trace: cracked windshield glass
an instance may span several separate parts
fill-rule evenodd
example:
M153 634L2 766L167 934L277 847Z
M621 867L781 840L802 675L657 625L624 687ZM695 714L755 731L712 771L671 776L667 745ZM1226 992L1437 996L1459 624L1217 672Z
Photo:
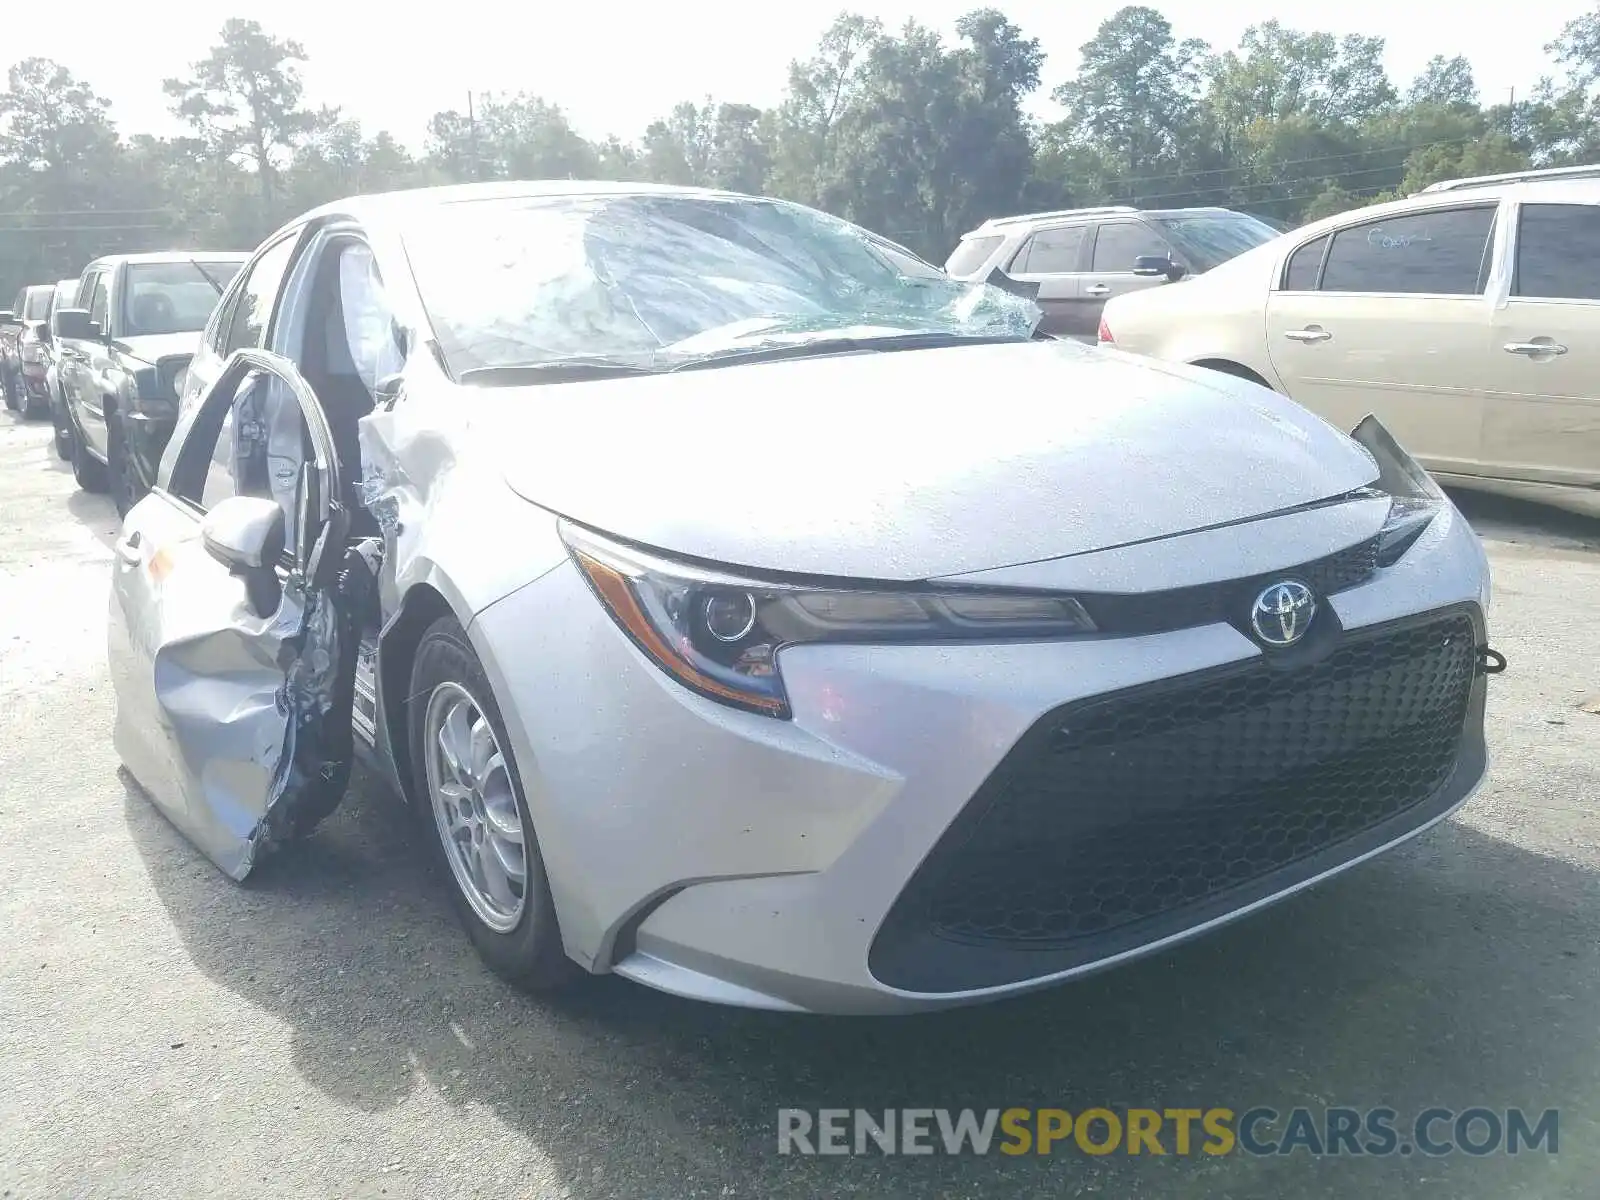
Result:
M578 359L662 369L742 350L848 339L862 342L916 335L943 341L1028 339L1039 318L1031 301L986 284L954 281L847 223L797 205L737 198L705 199L662 195L470 202L444 206L405 234L407 251L446 358L460 376L491 368L535 368Z

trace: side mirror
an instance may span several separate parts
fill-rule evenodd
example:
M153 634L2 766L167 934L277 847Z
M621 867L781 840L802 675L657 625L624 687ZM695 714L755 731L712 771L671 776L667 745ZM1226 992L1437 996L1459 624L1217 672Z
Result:
M1166 277L1169 282L1174 282L1187 274L1187 268L1166 256L1160 255L1144 255L1136 257L1132 272L1135 276L1147 278Z
M0 310L0 327L15 327L21 324L20 319L16 317L12 311L8 310Z
M202 522L201 534L205 550L232 572L243 574L274 570L285 550L286 524L283 510L276 501L262 497L237 495L221 501L212 508Z
M85 309L65 308L56 311L51 318L51 329L55 336L73 339L98 339L101 335L99 324L90 319L89 311Z

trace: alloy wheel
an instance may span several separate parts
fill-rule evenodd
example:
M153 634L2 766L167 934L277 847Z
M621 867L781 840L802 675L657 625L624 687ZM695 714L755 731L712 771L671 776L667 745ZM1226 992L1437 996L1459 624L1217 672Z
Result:
M438 684L430 695L423 726L427 783L435 824L458 888L478 918L491 930L504 934L516 927L526 909L528 881L527 838L506 759L485 712L461 684L446 682Z

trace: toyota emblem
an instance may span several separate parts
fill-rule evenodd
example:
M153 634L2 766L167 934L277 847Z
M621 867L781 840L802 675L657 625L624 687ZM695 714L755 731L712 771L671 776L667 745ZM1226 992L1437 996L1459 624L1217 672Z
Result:
M1308 630L1317 610L1316 598L1309 586L1294 580L1284 580L1266 587L1255 599L1250 615L1251 625L1258 639L1265 645L1278 648L1289 647L1299 642Z

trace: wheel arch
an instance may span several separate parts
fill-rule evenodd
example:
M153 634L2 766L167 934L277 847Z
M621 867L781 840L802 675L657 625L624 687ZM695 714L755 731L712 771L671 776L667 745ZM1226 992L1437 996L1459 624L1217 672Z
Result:
M406 801L414 802L417 795L411 767L409 712L409 689L413 663L423 635L438 619L452 616L466 629L471 616L462 614L433 581L421 581L412 585L404 594L399 608L380 633L378 644L377 684L390 759Z
M1217 356L1211 356L1192 360L1190 365L1210 369L1255 383L1272 390L1276 390L1268 380L1254 369L1233 359Z

